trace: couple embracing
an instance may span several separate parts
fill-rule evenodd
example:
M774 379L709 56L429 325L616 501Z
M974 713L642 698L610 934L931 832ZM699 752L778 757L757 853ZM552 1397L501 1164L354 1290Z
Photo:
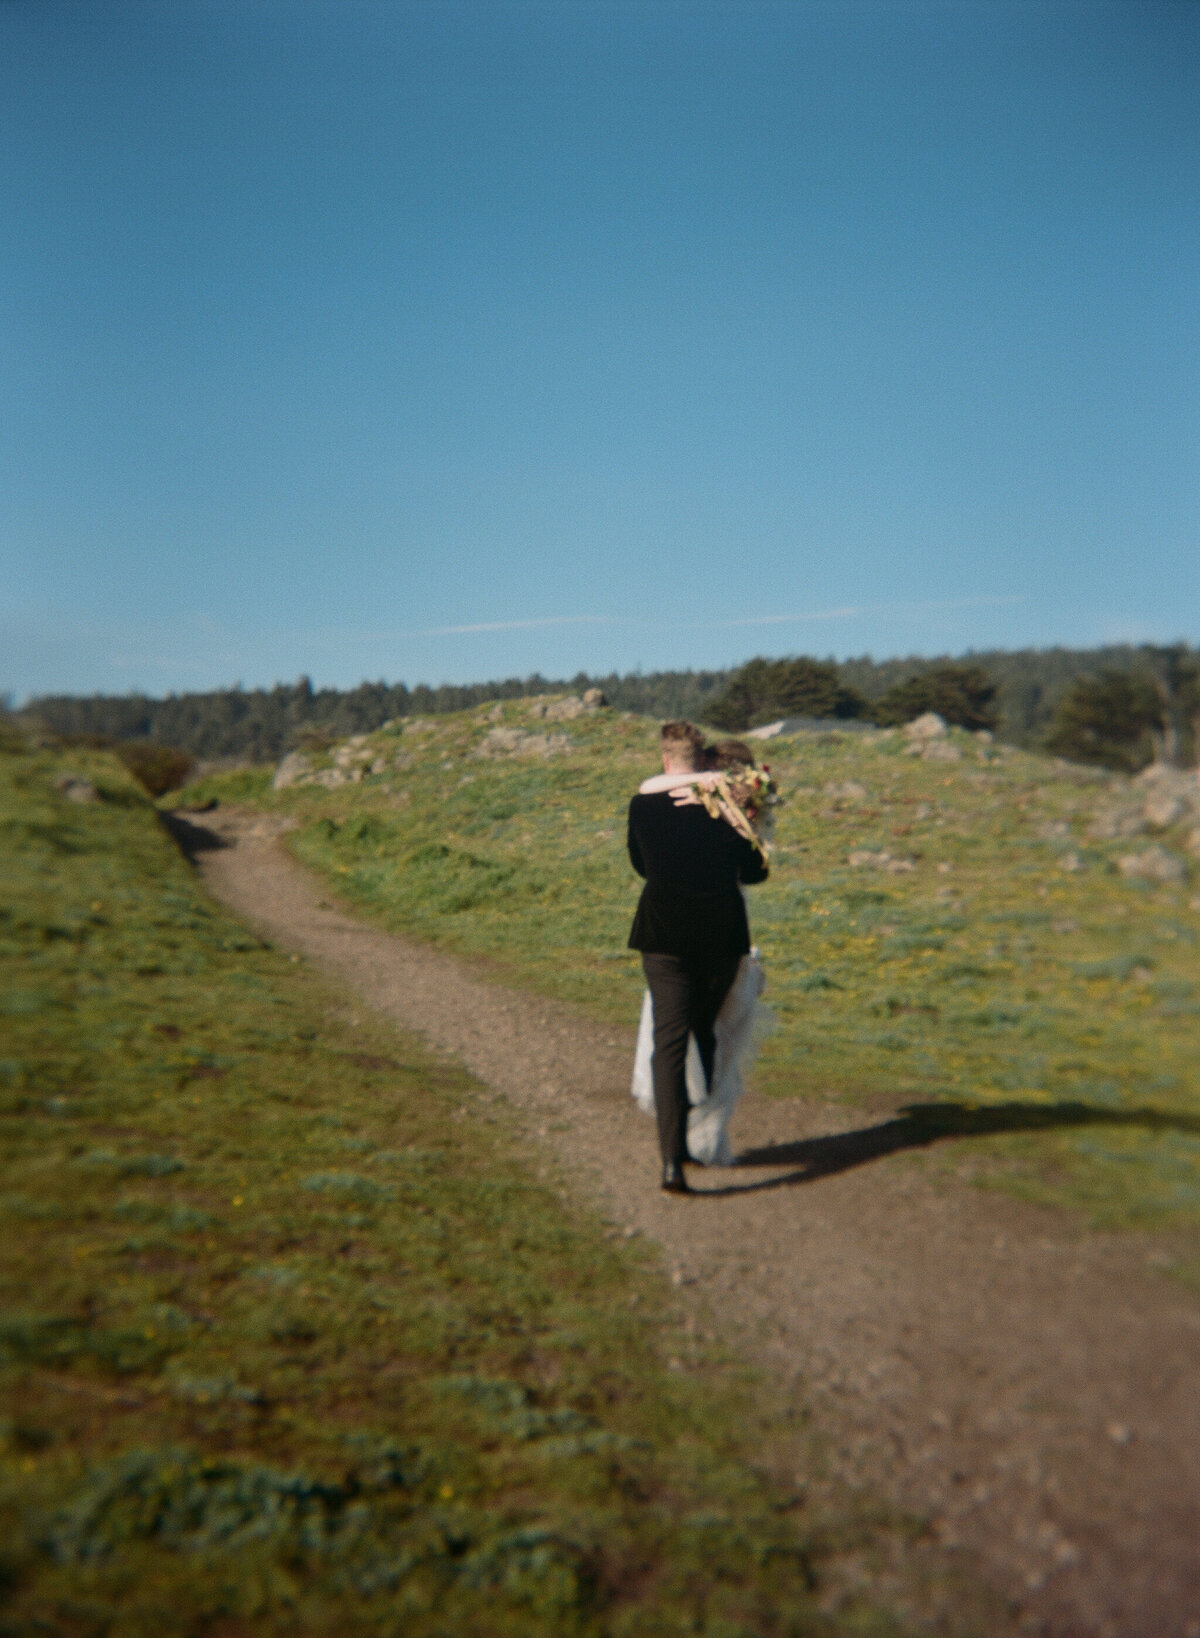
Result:
M656 1114L663 1167L662 1188L671 1193L689 1193L685 1162L729 1163L727 1121L741 1090L739 1064L750 1040L762 976L751 950L743 886L764 881L768 874L764 829L774 795L769 774L754 769L750 751L737 740L706 749L700 730L685 722L666 722L660 733L663 773L645 781L629 807L628 850L634 868L645 880L628 945L641 952L647 988L634 1075L633 1095Z

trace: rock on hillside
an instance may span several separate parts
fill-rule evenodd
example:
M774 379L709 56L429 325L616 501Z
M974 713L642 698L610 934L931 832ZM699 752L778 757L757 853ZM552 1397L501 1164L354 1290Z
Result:
M444 729L455 726L453 717L434 722L418 718L395 720L373 734L356 733L326 751L293 750L282 758L274 774L273 787L276 792L298 787L334 789L383 775L410 765L423 749L431 750ZM532 725L557 724L595 716L608 708L601 690L591 689L583 695L522 700L507 710L501 701L471 721L486 731L465 753L485 760L518 757L550 758L568 754L575 746L570 734ZM414 749L395 750L395 738L402 734ZM504 720L515 712L522 721L518 726ZM464 753L461 743L454 748L456 756Z
M572 743L570 736L564 733L540 733L525 731L518 728L497 726L488 732L474 754L484 759L515 755L550 757L569 751Z
M1099 841L1133 838L1149 831L1161 833L1180 825L1194 826L1184 845L1192 852L1200 856L1200 772L1173 769L1156 763L1120 788L1118 798L1105 803L1096 811L1088 832L1090 839Z
M297 786L317 786L332 789L350 783L358 783L369 774L378 775L388 771L390 762L377 743L371 743L372 736L356 734L331 749L329 767L316 767L312 756L296 750L285 756L277 767L272 788L279 790Z
M1127 877L1140 878L1162 883L1175 884L1182 883L1186 876L1186 867L1183 860L1156 844L1140 852L1121 856L1117 861L1117 866L1121 874Z

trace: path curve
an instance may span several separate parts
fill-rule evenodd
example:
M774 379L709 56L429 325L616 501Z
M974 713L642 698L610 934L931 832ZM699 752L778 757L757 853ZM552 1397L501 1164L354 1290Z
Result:
M213 894L279 946L301 954L505 1096L615 1222L660 1241L678 1284L693 1285L747 1353L769 1367L832 1440L841 1479L872 1488L927 1517L942 1549L956 1549L1018 1608L1020 1630L1053 1638L1200 1638L1200 1302L1148 1264L1134 1242L1075 1229L1063 1216L933 1179L882 1138L842 1136L842 1151L856 1162L835 1170L796 1166L821 1135L848 1134L847 1110L822 1104L747 1098L733 1134L743 1150L767 1151L762 1164L696 1175L709 1197L680 1200L658 1192L653 1127L627 1096L633 1034L591 1021L564 1005L484 980L463 961L359 922L278 845L279 821L224 809L202 821L213 834L194 855Z

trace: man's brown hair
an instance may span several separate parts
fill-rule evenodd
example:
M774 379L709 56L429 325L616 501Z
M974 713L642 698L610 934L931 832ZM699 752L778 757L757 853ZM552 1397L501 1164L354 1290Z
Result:
M661 752L672 760L686 765L689 771L697 771L701 767L704 749L704 739L699 729L688 721L670 721L663 724L660 733Z

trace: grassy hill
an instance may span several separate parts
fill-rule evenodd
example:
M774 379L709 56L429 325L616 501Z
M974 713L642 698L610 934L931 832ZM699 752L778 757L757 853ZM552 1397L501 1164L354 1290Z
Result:
M765 1044L753 1084L771 1097L839 1098L869 1107L908 1105L919 1140L968 1135L972 1143L933 1149L939 1163L1114 1227L1183 1228L1200 1222L1200 873L1194 856L1200 812L1156 789L953 733L929 756L913 756L901 732L780 738L763 749L784 789L771 882L751 893L752 926L763 951L777 1027ZM556 719L556 703L545 698L404 723L309 757L305 783L275 792L267 771L212 781L187 795L255 802L296 817L290 846L363 910L384 924L484 960L500 973L612 1019L634 1020L642 981L636 958L623 948L639 886L624 855L624 807L639 778L655 767L655 724L613 712Z
M864 1544L875 1552L890 1527L821 1517L752 1465L768 1436L790 1471L812 1457L806 1435L778 1424L754 1384L689 1331L651 1253L621 1239L526 1170L505 1117L475 1085L389 1030L350 1026L340 999L208 903L126 771L101 753L33 750L11 740L0 747L0 819L8 868L0 931L8 971L0 1079L0 1263L4 1285L0 1338L0 1632L78 1638L161 1638L165 1634L637 1635L807 1635L898 1631L862 1594L827 1592ZM628 895L613 836L601 842L585 812L613 817L647 739L642 724L589 724L572 759L537 765L464 761L484 727L470 718L384 740L393 771L377 784L267 796L265 778L244 780L239 793L294 806L307 823L298 846L379 913L406 922L421 903L420 931L498 953L533 980L582 995L587 980L554 967L567 951L591 949L599 1005L616 1010L632 998L636 980L613 945ZM586 913L569 911L568 887L580 874L598 890ZM524 831L553 843L529 865L518 862Z

